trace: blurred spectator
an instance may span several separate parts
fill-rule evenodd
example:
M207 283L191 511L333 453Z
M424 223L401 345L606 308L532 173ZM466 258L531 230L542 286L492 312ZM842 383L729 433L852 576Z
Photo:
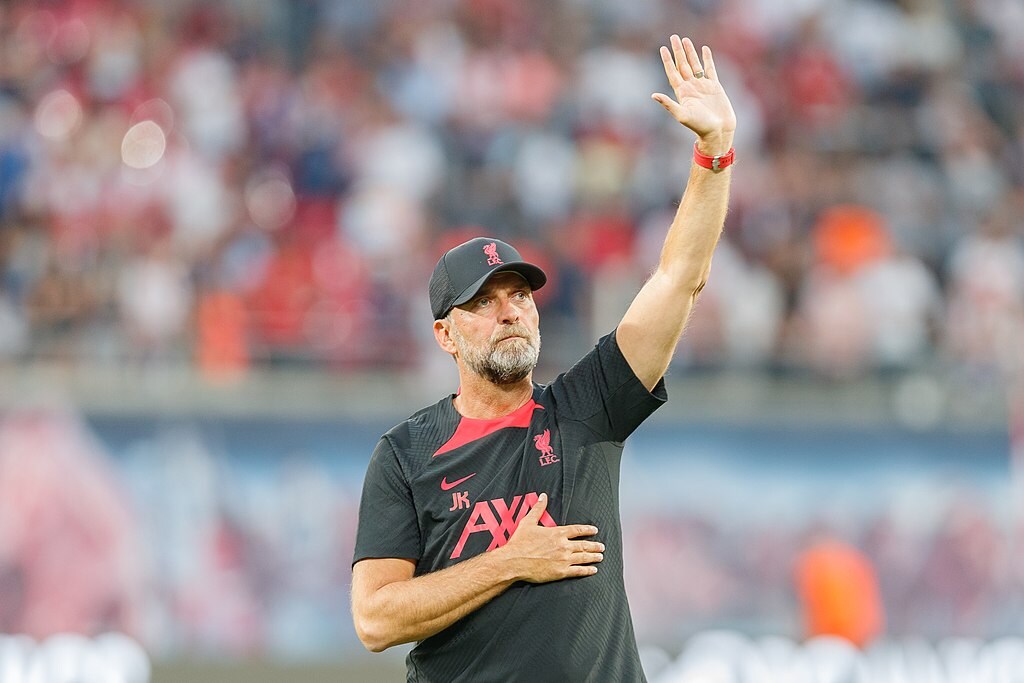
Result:
M911 590L930 594L929 605L918 613L920 619L928 619L931 628L955 635L969 635L979 633L987 616L996 612L1000 593L1005 599L1009 594L998 591L999 577L1006 566L1001 533L982 506L967 500L956 500L950 507L925 559L919 584Z
M868 367L885 368L912 366L924 357L931 345L931 333L939 314L940 293L936 279L916 257L898 253L880 215L863 207L846 205L831 208L822 215L814 229L815 264L808 274L801 297L803 320L806 327L806 356L820 371L842 375L859 372Z
M803 550L797 560L796 580L805 622L805 636L809 638L825 635L838 636L862 648L881 635L884 629L884 613L875 569L869 558L852 546L832 539L822 539Z
M949 262L948 345L953 356L973 366L1016 371L1024 338L1024 245L1022 241L1020 215L1013 212L1008 200L988 214L975 233L969 233L960 239L953 249Z
M163 239L147 247L147 251L128 262L122 271L118 287L118 295L122 317L133 346L143 358L166 357L181 343L193 304L193 289L184 265L173 254L169 240Z
M778 352L778 342L785 309L783 288L777 276L769 269L757 262L751 263L733 247L729 239L725 237L716 250L714 266L715 277L710 279L688 324L687 343L679 351L691 358L709 358L737 367L756 367L771 364Z
M545 342L553 349L572 347L561 335L604 330L617 319L607 282L632 286L650 270L689 162L689 141L665 123L647 97L662 79L656 49L675 25L714 47L741 116L735 200L724 250L687 338L694 345L676 363L811 368L830 376L918 365L947 348L955 358L982 364L1003 337L966 264L984 247L1019 234L1013 211L971 226L1024 184L1024 80L1016 31L1024 21L1016 2L800 1L779 14L771 3L749 0L711 4L647 0L624 11L614 3L409 2L359 3L344 7L326 1L198 4L53 1L5 3L0 22L0 308L5 324L0 356L76 362L144 357L153 362L185 358L210 367L209 287L245 308L230 335L237 374L282 358L323 367L412 367L425 362L414 342L395 354L359 351L388 348L424 308L419 274L429 272L442 236L468 224L516 243L533 239L550 254L553 277L574 285ZM886 247L862 268L823 268L819 223L838 206L858 206L884 225ZM325 284L300 264L313 258L322 272L358 274L343 286ZM1013 246L992 266L1012 280Z
M199 367L207 377L215 381L236 379L245 373L248 368L250 357L245 331L247 319L243 301L231 292L217 291L204 295L198 307L197 336L197 350Z

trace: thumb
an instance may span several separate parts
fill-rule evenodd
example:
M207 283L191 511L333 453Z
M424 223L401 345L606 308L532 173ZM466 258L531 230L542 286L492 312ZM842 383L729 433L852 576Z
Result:
M538 525L541 517L545 512L548 501L548 497L546 493L541 493L539 496L537 501L523 519L524 522L531 525Z
M679 121L682 122L684 115L682 109L676 101L669 97L661 93L654 93L650 97L660 104Z

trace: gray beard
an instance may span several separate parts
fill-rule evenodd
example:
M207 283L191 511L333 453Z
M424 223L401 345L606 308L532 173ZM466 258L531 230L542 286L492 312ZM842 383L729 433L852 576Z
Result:
M492 339L483 347L474 347L458 330L453 322L449 328L462 360L472 371L496 385L505 385L517 383L528 377L536 366L539 358L540 344L540 336L539 332L532 338L521 338L504 341L496 341L514 333L528 335L524 329L508 328L497 331Z

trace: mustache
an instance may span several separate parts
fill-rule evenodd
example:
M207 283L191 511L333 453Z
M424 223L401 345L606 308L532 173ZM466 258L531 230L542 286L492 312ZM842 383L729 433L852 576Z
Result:
M500 330L498 330L492 335L491 344L493 345L511 337L520 337L526 339L532 346L533 342L533 338L528 329L520 325L510 325Z

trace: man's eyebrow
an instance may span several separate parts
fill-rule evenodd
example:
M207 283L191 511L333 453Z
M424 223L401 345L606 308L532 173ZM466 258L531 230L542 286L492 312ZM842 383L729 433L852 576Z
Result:
M511 285L507 287L495 287L484 290L480 290L470 301L472 301L482 297L493 297L498 291L507 290L513 293L519 292L521 291L532 292L532 290L528 284L524 283L521 285Z

